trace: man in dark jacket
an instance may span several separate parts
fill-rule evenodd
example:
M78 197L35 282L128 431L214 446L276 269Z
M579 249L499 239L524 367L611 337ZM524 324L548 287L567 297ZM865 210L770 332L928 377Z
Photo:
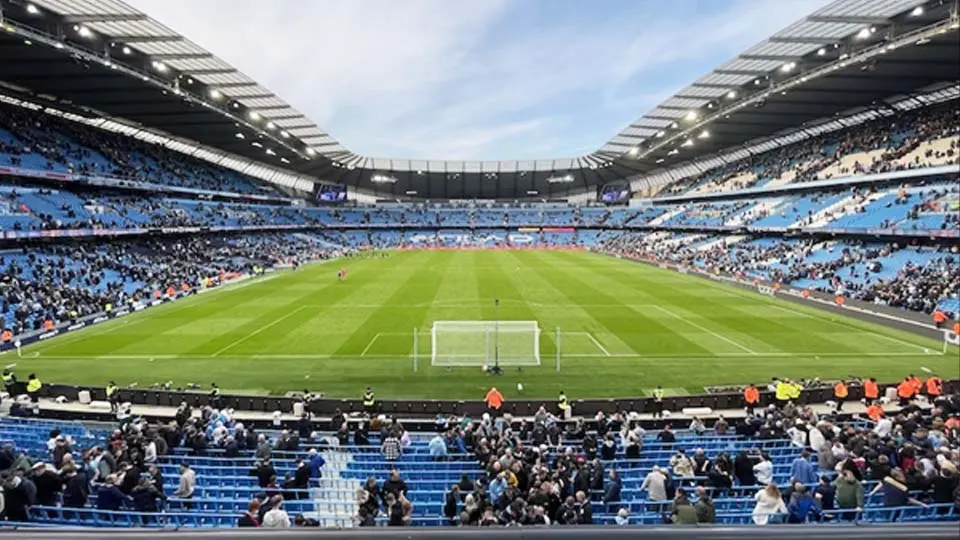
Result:
M97 491L97 499L96 508L100 510L117 511L121 509L128 498L114 483L113 478L108 478L102 486Z
M603 499L603 503L606 505L609 512L614 512L616 506L621 500L622 482L616 470L611 469L609 472L609 480L605 489Z
M149 478L141 478L137 487L132 491L131 495L134 507L138 512L150 513L154 513L158 512L158 508L157 499L165 499L164 495L155 488Z
M164 494L164 480L161 472L159 468L155 465L151 465L148 470L150 477L151 482L154 487L159 493Z
M456 519L459 515L459 507L461 502L460 497L460 489L457 484L453 484L450 491L446 494L443 511L449 522L452 526L456 524Z
M399 471L392 470L389 479L382 484L381 488L381 492L384 502L386 502L386 496L391 493L393 493L395 498L399 498L399 494L407 495L407 485L400 477Z
M753 468L755 464L754 460L749 457L746 451L741 450L738 454L734 462L734 475L741 486L751 486L756 485L756 479Z
M694 507L696 511L697 519L698 523L712 524L716 523L716 510L714 504L705 487L699 486L697 489L698 500Z
M57 496L63 489L63 485L59 476L51 470L47 469L44 463L39 462L34 465L32 472L32 479L37 489L37 504L43 506L56 506L57 500Z
M292 487L298 490L305 490L309 489L309 485L311 474L311 470L309 464L302 460L298 460L293 482ZM296 499L304 499L308 496L306 491L302 491L297 493Z
M5 484L3 490L3 495L5 506L5 512L8 520L13 521L29 521L27 509L35 503L31 496L26 484L26 480L18 474L14 474Z
M577 523L583 525L593 525L592 512L592 505L585 492L579 490L576 494Z
M63 495L63 506L71 508L83 508L87 503L89 495L89 484L86 473L75 468L70 468L65 471L63 476L65 487Z
M269 458L265 458L261 464L254 470L253 476L257 476L259 487L263 488L268 486L270 484L270 480L277 475L276 471Z

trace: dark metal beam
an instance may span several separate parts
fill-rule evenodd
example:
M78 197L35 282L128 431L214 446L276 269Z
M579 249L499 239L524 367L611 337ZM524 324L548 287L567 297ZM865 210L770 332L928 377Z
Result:
M769 71L755 70L736 70L718 69L713 71L714 74L725 75L738 75L753 76L764 75L769 73Z
M695 83L691 84L692 87L709 88L732 89L740 88L743 84L735 84L727 83L723 84L709 83Z
M149 54L150 59L163 60L179 60L196 59L213 58L214 56L210 53L163 53L159 54Z
M211 75L220 74L226 74L237 73L236 69L214 68L209 69L201 69L179 70L184 72L184 74L191 75L203 75L207 74Z
M778 61L782 61L786 62L798 59L800 57L797 55L767 55L761 54L757 55L753 54L746 54L738 56L738 58L745 60Z

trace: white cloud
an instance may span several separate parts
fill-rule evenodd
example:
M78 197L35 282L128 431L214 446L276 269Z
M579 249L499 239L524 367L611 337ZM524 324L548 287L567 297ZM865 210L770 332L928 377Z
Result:
M564 152L599 147L621 127L709 69L821 5L826 0L777 0L777 9L770 9L770 3L746 0L710 3L704 15L700 1L629 3L599 1L584 9L598 15L585 21L551 16L552 0L539 4L501 0L402 0L299 1L295 0L128 0L134 5L221 57L265 85L357 153L378 156L449 158L527 158L564 156Z

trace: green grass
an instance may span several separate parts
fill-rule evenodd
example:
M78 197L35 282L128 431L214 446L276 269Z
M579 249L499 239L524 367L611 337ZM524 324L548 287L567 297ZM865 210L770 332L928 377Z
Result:
M507 399L517 399L516 382L524 383L523 397L553 399L562 388L570 398L641 396L660 384L674 393L702 392L703 386L767 381L772 376L832 378L855 374L893 381L926 365L947 379L960 376L957 348L942 354L943 343L703 279L591 253L516 251L409 251L393 253L390 258L313 265L161 306L47 341L26 349L16 371L38 373L42 381L102 385L112 378L123 386L135 381L142 387L170 379L177 385L217 383L223 388L277 394L308 388L331 396L356 398L370 384L381 398L442 398L479 399L493 383L503 390ZM478 368L431 368L429 330L434 320L491 320L498 316L502 320L537 320L543 330L541 341L542 366L522 369L508 368L501 378L486 375ZM412 370L413 328L420 328L418 373ZM555 372L555 328L561 330L561 373ZM339 283L334 274L341 264L349 264L349 280Z

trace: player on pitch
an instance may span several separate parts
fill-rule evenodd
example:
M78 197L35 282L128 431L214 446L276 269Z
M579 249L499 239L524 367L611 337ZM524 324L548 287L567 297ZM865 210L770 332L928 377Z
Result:
M346 278L347 273L345 267L341 267L337 274L337 277L339 281L344 281Z

